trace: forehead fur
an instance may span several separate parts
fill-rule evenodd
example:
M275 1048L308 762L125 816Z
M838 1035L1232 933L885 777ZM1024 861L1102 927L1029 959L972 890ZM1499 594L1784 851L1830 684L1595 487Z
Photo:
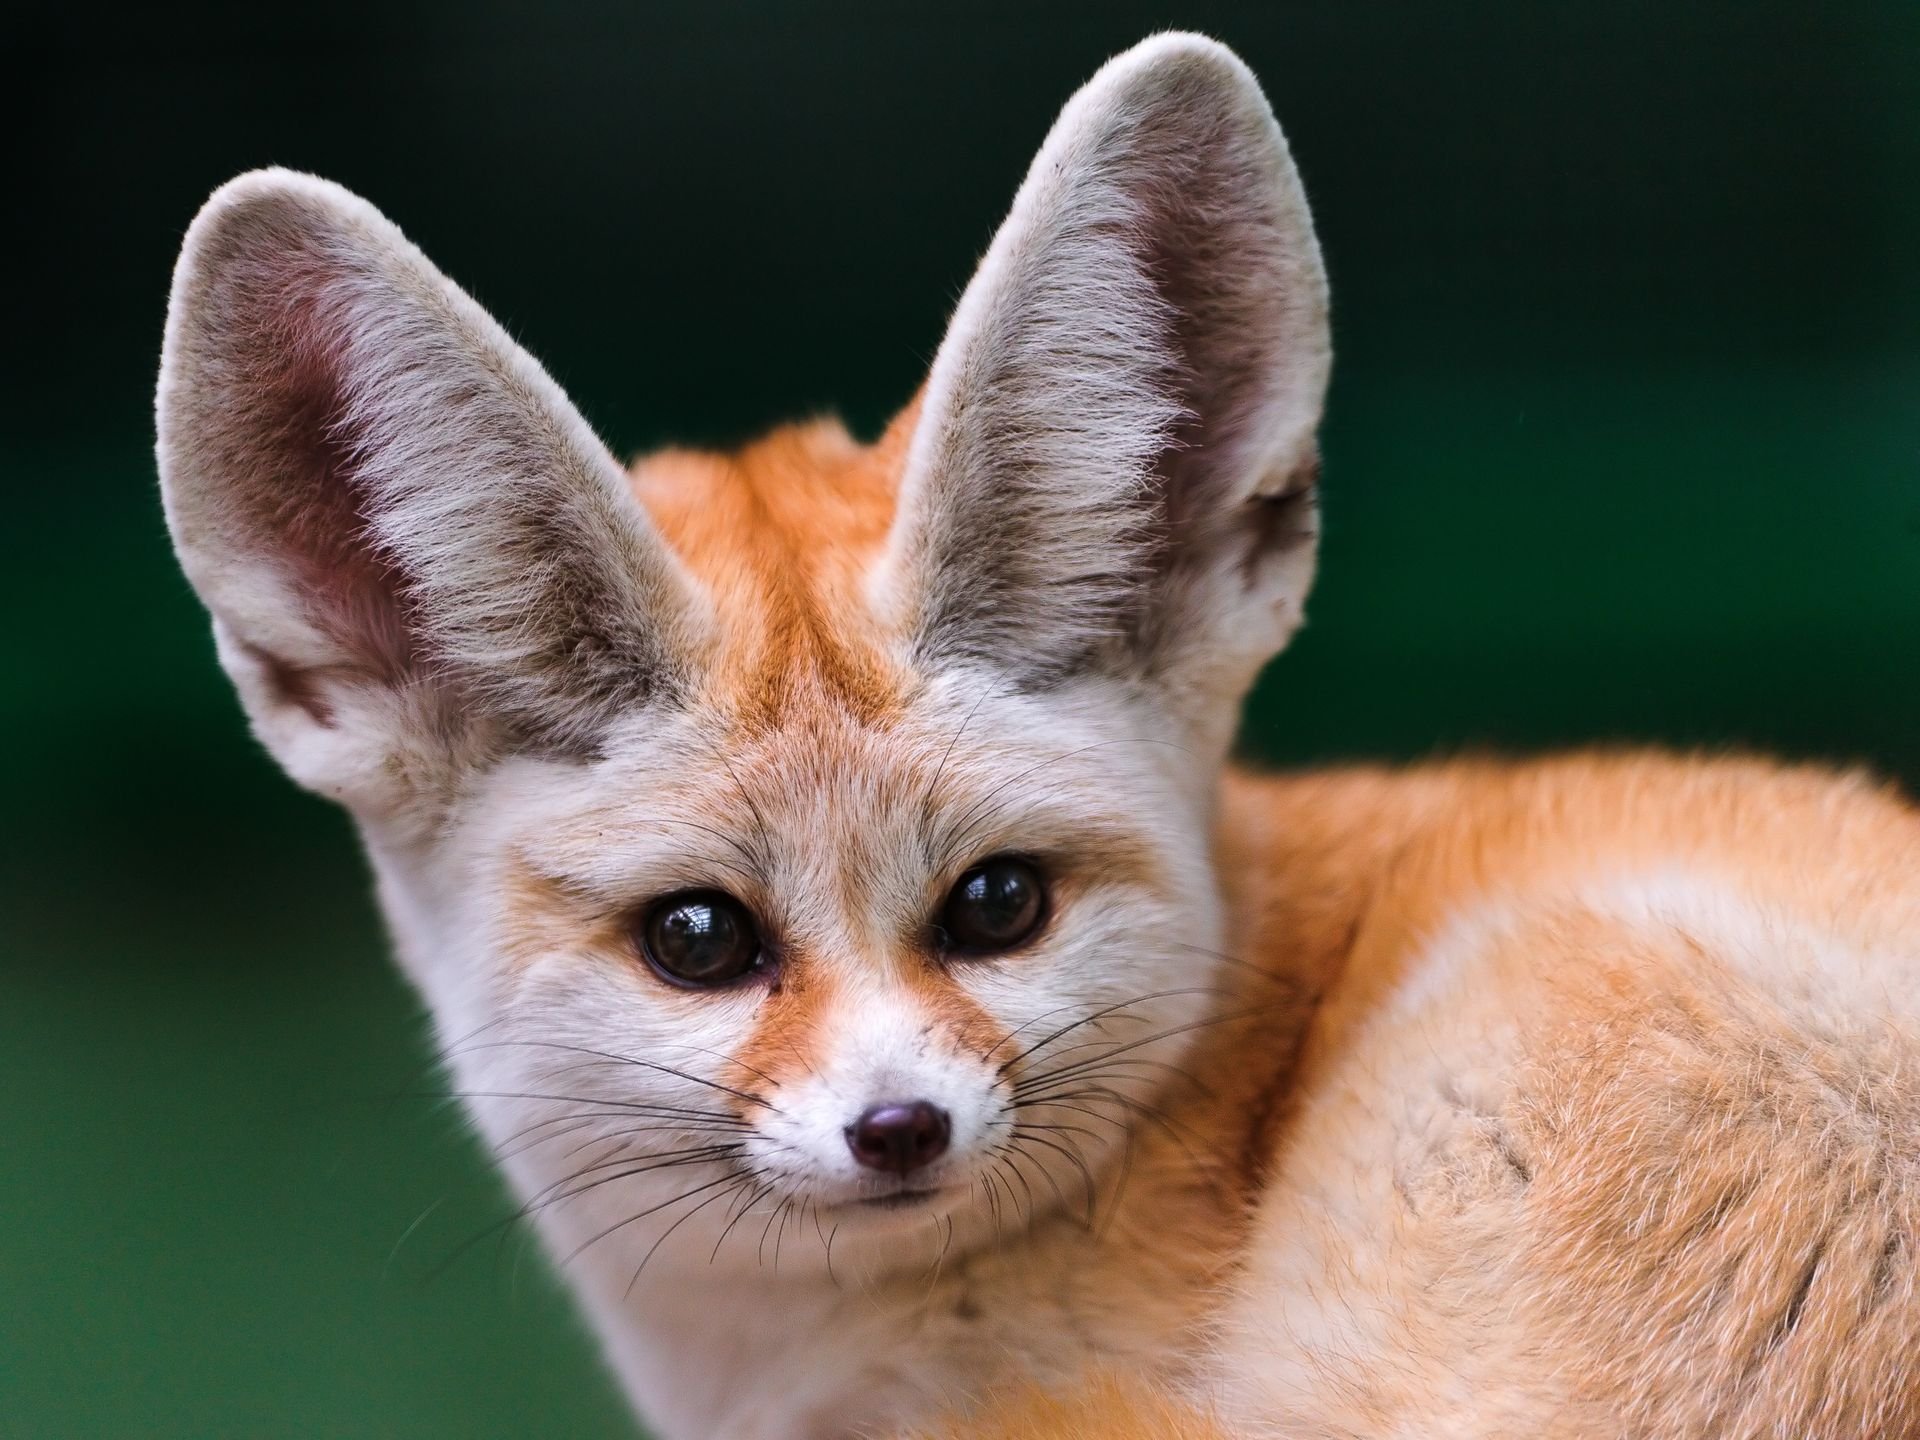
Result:
M775 724L749 732L709 712L644 714L584 773L572 765L533 760L501 766L475 794L469 832L484 851L510 852L572 892L605 905L629 904L636 895L716 884L732 890L766 915L835 945L886 945L925 919L928 907L967 864L1006 846L1089 864L1107 885L1136 885L1160 870L1188 820L1181 803L1190 756L1112 693L1025 695L987 673L956 672L931 676L877 724L817 693L792 701ZM866 933L840 931L851 920Z
M866 601L866 582L892 524L907 447L919 407L916 400L873 445L861 445L834 419L784 427L732 453L671 449L640 459L632 469L632 489L668 542L712 594L720 622L719 653L710 656L703 700L750 732L763 732L790 720L797 704L833 704L868 724L899 714L908 684L891 641Z

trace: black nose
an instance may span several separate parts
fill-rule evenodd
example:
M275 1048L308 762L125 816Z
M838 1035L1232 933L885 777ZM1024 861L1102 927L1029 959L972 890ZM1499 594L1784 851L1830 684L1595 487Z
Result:
M847 1142L858 1163L869 1168L903 1175L930 1163L948 1150L951 1136L951 1119L945 1111L925 1100L906 1103L892 1102L871 1106L846 1131Z

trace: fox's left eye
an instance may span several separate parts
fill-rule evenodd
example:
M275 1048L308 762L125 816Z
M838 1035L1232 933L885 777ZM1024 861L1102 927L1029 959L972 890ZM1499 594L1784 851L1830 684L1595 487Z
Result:
M750 913L738 900L720 891L694 891L672 895L658 902L648 911L637 928L639 948L656 970L675 983L690 986L717 986L739 979L762 962L762 946Z
M946 947L967 954L985 954L1008 950L1027 940L1039 929L1046 913L1046 890L1040 874L1032 864L1016 857L1000 856L985 861L962 876L947 897L936 923Z

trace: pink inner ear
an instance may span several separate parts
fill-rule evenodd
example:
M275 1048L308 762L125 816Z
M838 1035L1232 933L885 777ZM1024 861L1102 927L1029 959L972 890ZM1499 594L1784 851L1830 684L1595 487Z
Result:
M1274 280L1286 242L1263 210L1264 195L1238 169L1203 148L1184 164L1164 156L1147 168L1154 178L1140 182L1150 220L1139 237L1144 262L1171 313L1172 372L1167 379L1180 396L1184 412L1158 465L1166 523L1175 533L1198 520L1229 518L1238 499L1233 488L1258 478L1264 411L1274 400L1272 373L1281 360L1275 351L1299 340L1288 323L1286 296ZM1223 229L1222 216L1241 216L1239 224Z
M262 543L290 568L311 605L312 617L351 650L384 683L394 683L417 668L418 649L405 576L397 562L378 548L370 534L370 495L357 476L377 437L355 427L349 369L352 318L339 273L304 256L304 263L275 267L255 315L262 317L238 357L251 374L242 384L253 412L254 453L247 478L248 500ZM312 689L277 658L274 665L288 674L290 699Z

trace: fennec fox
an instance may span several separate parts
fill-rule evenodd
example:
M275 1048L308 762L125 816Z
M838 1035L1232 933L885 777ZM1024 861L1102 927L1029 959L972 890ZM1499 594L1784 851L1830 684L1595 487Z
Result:
M623 471L536 362L367 203L320 179L267 170L222 187L190 228L174 281L158 398L159 459L170 529L258 735L296 780L351 809L404 967L429 1004L447 1065L649 1428L670 1440L938 1433L1332 1436L1893 1436L1920 1432L1920 817L1860 776L1636 754L1260 778L1225 766L1241 696L1299 623L1315 554L1316 427L1330 366L1326 282L1300 183L1255 78L1217 43L1164 35L1113 60L1066 106L962 300L920 395L872 446L825 422L779 431L733 455L671 450Z

